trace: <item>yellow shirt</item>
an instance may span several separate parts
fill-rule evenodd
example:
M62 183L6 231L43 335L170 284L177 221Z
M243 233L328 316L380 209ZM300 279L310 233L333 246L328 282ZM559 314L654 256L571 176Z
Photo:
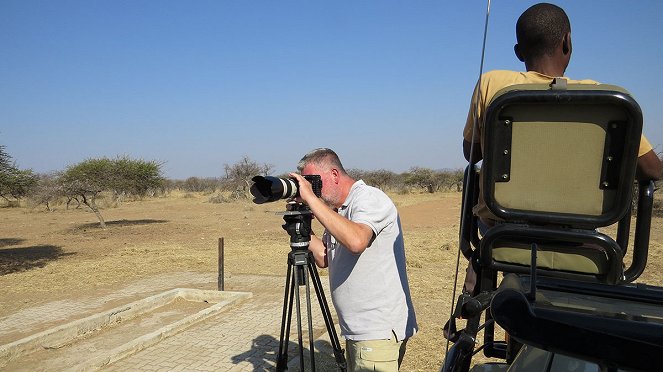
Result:
M485 109L495 94L502 89L509 86L519 84L550 84L554 78L534 71L520 72L505 70L494 70L483 74L480 81L481 85L480 91L481 95L479 98L479 86L475 87L467 119L463 133L463 136L466 141L480 144L483 124L484 121L483 116ZM487 208L483 200L482 193L479 193L479 200L478 205L474 207L474 213L480 217L494 220L498 219ZM638 156L642 156L653 149L648 140L642 134ZM574 80L566 78L568 84L600 84L592 80ZM472 135L474 122L475 112L478 117L478 126Z
M522 84L547 84L551 83L554 77L549 76L532 71L526 72L520 72L504 70L493 70L482 75L481 82L481 92L480 103L477 105L478 86L475 88L463 134L465 140L472 143L472 128L474 121L474 114L477 110L479 127L474 134L474 142L480 144L483 121L483 112L494 95L500 90L511 85ZM638 156L641 156L650 151L652 147L648 140L642 135ZM597 82L589 79L581 80L574 80L566 78L569 84L600 84Z

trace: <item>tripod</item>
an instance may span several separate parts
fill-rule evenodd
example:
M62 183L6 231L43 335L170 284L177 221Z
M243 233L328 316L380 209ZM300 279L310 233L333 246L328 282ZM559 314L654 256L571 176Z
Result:
M299 286L306 286L306 299L311 371L315 372L315 365L309 279L310 274L334 352L336 363L342 372L346 372L346 360L333 324L332 318L312 255L308 248L310 241L312 213L307 206L298 203L289 205L289 210L285 212L283 217L285 221L283 228L289 233L291 251L288 255L288 269L286 279L279 348L276 370L281 371L287 370L289 334L294 300L296 307L300 366L300 371L304 372L304 351L302 341L301 308Z

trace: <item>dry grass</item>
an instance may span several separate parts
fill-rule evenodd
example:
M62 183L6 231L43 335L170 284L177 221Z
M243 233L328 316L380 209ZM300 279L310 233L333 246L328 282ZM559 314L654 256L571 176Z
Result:
M168 197L127 203L102 211L110 227L106 231L98 228L93 214L82 209L65 210L63 206L52 212L22 208L0 208L0 222L3 231L0 240L0 297L13 300L0 302L0 317L24 308L60 298L73 298L81 293L90 294L98 290L116 287L159 274L186 271L215 273L217 269L217 244L219 236L225 239L225 271L230 274L285 275L287 254L289 250L287 234L281 229L282 219L274 213L284 210L282 202L256 206L250 202L210 203L208 195L174 193ZM458 219L460 200L459 193L438 193L434 194L391 194L400 210L405 234L409 279L421 332L410 341L403 369L407 371L429 371L438 369L442 361L445 345L442 335L442 326L449 315L456 268ZM661 219L657 217L653 222L649 265L641 280L654 284L661 284L663 229L659 228ZM314 230L321 233L321 226L314 224ZM461 258L461 272L466 264Z

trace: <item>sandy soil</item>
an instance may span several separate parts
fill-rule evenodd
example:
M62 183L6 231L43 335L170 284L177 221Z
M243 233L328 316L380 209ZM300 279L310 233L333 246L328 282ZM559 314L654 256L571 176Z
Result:
M284 210L282 202L256 206L249 201L219 204L209 202L210 195L194 194L173 194L168 197L121 203L118 207L107 207L102 212L108 224L107 230L100 229L93 213L82 208L66 210L63 205L51 212L40 209L16 208L0 208L0 297L0 317L53 300L73 298L126 285L135 281L160 275L185 271L207 273L217 273L219 237L224 239L226 273L285 275L288 248L288 235L280 228L284 220L274 213ZM449 315L457 261L457 239L460 193L391 195L399 208L405 233L409 279L421 332L410 341L403 371L429 371L439 369L445 346L441 328ZM662 285L663 259L662 255L663 231L660 217L653 220L649 264L640 281ZM322 229L314 222L314 230L321 234ZM466 263L461 257L460 265L463 269Z

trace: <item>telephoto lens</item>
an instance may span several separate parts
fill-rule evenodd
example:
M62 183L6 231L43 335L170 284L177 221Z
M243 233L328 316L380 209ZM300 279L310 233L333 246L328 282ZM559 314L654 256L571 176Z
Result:
M259 204L276 201L282 199L289 199L298 196L298 185L296 179L292 178L282 178L270 176L255 176L251 179L255 183L251 186L250 191L254 198L252 202ZM322 181L320 175L306 175L305 177L312 185L313 191L317 197L321 197Z
M297 184L294 179L269 176L256 176L252 178L253 184L250 189L251 194L254 196L254 203L259 204L276 201L280 199L287 199L297 195L298 189Z

